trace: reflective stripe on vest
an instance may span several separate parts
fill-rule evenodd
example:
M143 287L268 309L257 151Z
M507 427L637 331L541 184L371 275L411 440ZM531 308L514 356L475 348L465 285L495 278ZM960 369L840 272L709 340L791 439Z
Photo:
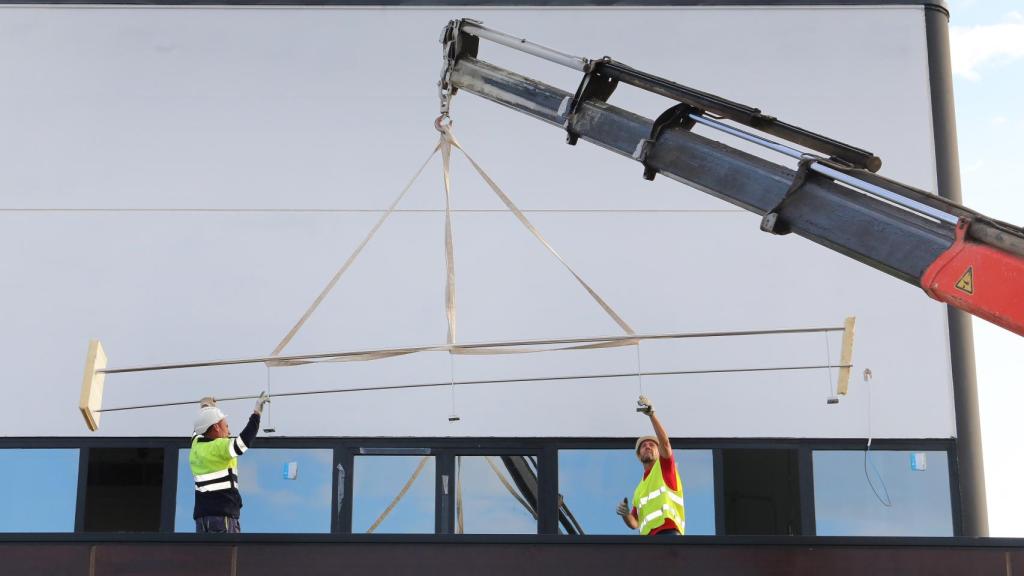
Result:
M221 482L207 485L199 486L197 484L195 488L197 492L213 492L225 490L236 487L233 482L229 481Z
M222 470L206 474L197 475L193 476L196 483L206 482L212 480L226 478L230 475L230 469Z
M231 442L228 449L231 457L234 458L244 453L248 448L242 440L241 437L235 437L233 442Z
M223 470L211 473L194 476L195 490L199 492L213 492L238 487L237 476L234 469L229 468Z
M678 490L671 490L665 482L661 470L661 463L657 461L646 478L635 489L633 505L637 510L640 534L646 535L663 524L668 519L672 520L683 534L685 529L685 513L682 483L677 470L673 470Z

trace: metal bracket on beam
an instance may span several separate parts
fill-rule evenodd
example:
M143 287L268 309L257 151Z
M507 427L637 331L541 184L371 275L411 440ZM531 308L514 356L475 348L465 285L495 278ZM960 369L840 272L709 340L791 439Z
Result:
M590 100L606 102L617 86L619 81L601 72L602 64L609 59L607 57L601 60L588 63L584 76L565 113L565 120L564 127L567 133L567 144L574 145L578 142L579 135L573 128L576 113L583 102Z
M654 121L649 138L641 141L634 153L634 158L644 166L643 177L647 180L654 180L658 171L648 163L648 159L658 141L659 137L666 128L676 126L688 131L696 124L691 115L701 116L703 111L688 104L682 103L667 109Z
M785 204L801 189L812 174L811 167L819 158L807 156L800 160L798 169L790 186L776 205L764 215L760 224L760 230L777 235L785 235L791 232L788 222L782 219L780 213Z

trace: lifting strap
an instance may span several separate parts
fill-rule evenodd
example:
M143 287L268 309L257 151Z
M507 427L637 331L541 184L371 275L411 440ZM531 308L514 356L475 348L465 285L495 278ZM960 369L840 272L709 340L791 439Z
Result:
M271 354L273 356L279 355L308 320L367 245L383 224L394 211L399 203L403 198L441 147L439 142L428 157L381 217L366 236L332 278L318 296L284 338L280 341Z
M457 140L448 125L442 130L442 140L448 142L462 153L485 182L498 197L532 235L551 253L588 293L591 297L620 328L628 335L634 335L634 331L611 307L566 261L554 248L501 188L465 150Z
M486 461L500 482L515 499L537 520L537 511L525 499L510 483L505 477L498 467L495 465L491 456L485 456Z
M366 533L373 533L376 529L389 515L398 503L406 494L425 466L430 456L424 456L421 460L411 476L393 500L368 529Z
M446 349L453 354L481 355L529 353L552 350L579 350L625 346L634 344L635 340L626 340L592 343L554 348L522 348L518 349L475 347L471 349L460 348L455 342L457 333L456 326L457 316L454 257L454 238L451 211L451 148L456 148L463 154L483 180L520 222L565 268L614 322L628 335L635 335L635 331L612 308L570 265L554 248L511 199L473 158L465 150L455 137L450 125L437 127L441 133L439 141L425 161L365 237L287 334L275 348L270 356L279 356L336 285L398 205L437 152L441 151L445 201L446 314L448 326ZM342 357L330 361L354 361L373 360L403 355L435 348L427 347L420 349L408 349L400 351L383 351ZM268 365L285 366L305 364L305 360L268 362Z

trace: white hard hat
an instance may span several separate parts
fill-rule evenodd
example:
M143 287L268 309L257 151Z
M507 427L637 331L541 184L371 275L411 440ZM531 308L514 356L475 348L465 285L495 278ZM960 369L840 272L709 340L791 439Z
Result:
M645 441L650 440L660 447L660 444L656 436L640 436L636 441L635 447L635 451L638 455L641 444Z
M205 406L200 409L197 417L194 422L194 431L196 435L201 435L205 433L209 427L215 424L226 417L224 413L218 408L214 406Z

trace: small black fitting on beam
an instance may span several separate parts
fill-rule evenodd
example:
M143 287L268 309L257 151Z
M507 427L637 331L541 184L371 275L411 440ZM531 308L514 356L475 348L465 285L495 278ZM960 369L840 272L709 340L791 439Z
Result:
M798 169L790 186L778 203L763 216L760 226L762 231L778 235L785 235L791 232L788 222L781 218L780 213L783 207L806 182L811 173L810 168L814 162L818 161L817 157L807 156L800 160Z
M566 141L570 145L576 145L579 135L572 128L576 113L583 102L590 100L596 100L605 103L614 91L618 84L617 80L603 73L601 69L604 62L609 60L606 56L604 59L591 62L565 114L565 120L564 127L567 133Z
M648 159L663 131L670 127L677 127L690 131L696 122L691 118L691 114L700 115L704 112L688 104L682 103L665 110L653 123L649 138L639 144L634 156L644 167L643 177L647 180L654 180L657 170L648 164Z

